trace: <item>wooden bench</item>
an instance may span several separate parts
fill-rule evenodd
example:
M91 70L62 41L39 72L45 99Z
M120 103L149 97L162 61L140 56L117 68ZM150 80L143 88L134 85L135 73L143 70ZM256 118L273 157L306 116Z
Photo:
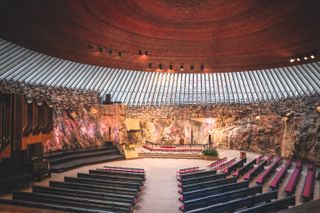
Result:
M288 209L289 206L295 206L295 196L291 196L285 198L273 201L272 202L259 205L255 206L238 211L235 213L251 213L268 212L277 212L281 210Z
M262 193L262 186L254 186L256 187L246 188L225 192L222 193L209 196L196 199L190 200L184 202L184 205L180 206L179 209L184 212L187 211L212 205L219 203L226 202L232 200L241 198L260 193Z
M142 176L138 177L140 176L129 176L125 174L111 173L107 173L103 171L95 170L89 170L89 174L94 174L101 175L114 178L118 178L130 180L136 180L145 181L145 178Z
M67 176L63 178L65 182L82 183L92 184L99 185L110 186L126 188L130 188L138 190L140 190L141 185L137 183L133 183L116 181L112 181L96 179L89 178L85 178L69 177Z
M256 176L263 170L265 165L267 164L267 160L262 161L257 167L256 167L252 169L245 174L244 173L244 177L243 175L244 180L251 180Z
M207 166L209 168L214 168L222 163L227 160L227 157L225 157L223 158L218 160L212 163Z
M140 185L141 187L143 184L143 180L141 179L135 179L123 177L112 177L104 175L96 174L78 173L77 172L77 177L82 178L87 178L98 179L105 180L116 181L128 183L136 183Z
M244 188L248 188L249 184L249 182L247 181L242 181L244 182L237 183L233 183L221 185L220 186L210 187L198 190L191 191L183 193L183 195L179 197L179 200L183 202L189 200L203 197L208 196L215 194L218 194L223 192L235 190Z
M36 186L35 184L32 188L32 192L39 193L49 194L67 196L75 197L92 199L110 201L115 202L128 203L134 206L136 202L135 196L130 195L126 195L111 193L101 192L91 191L90 189L86 190L71 189L65 188L50 187L40 186Z
M212 205L207 207L196 209L189 211L185 211L189 213L219 212L232 212L237 209L245 207L251 207L257 204L258 203L265 202L269 202L274 199L277 199L278 195L278 191L276 190L274 191L273 191L256 195L249 196L245 198L233 200L224 203Z
M115 171L119 171L133 173L145 173L145 170L141 168L137 168L121 167L105 166L103 167L107 170Z
M102 210L92 209L77 207L68 206L64 205L61 205L57 203L56 204L52 204L36 202L28 201L5 199L0 199L0 204L18 206L25 206L34 208L49 209L67 212L87 213L114 213L114 212Z
M299 180L301 174L302 168L301 161L297 161L296 166L290 177L290 178L285 189L285 191L288 195L292 195L295 192L296 186Z
M215 186L230 183L235 183L237 180L236 176L231 178L225 178L208 181L196 183L195 184L183 185L179 193L191 191L201 189Z
M313 164L309 164L308 167L307 175L306 176L305 181L302 192L302 196L304 200L304 201L308 201L312 199L313 198L314 190L315 180L316 172Z
M232 175L239 178L240 177L242 176L253 167L256 162L256 159L253 160L242 167L233 173Z
M226 174L227 172L227 175L229 175L238 168L243 167L243 166L246 161L246 159L242 159L233 164L229 166L228 166L227 170Z
M86 190L94 191L98 192L113 193L117 194L128 195L136 196L140 193L139 192L137 189L109 186L100 185L84 183L75 183L69 182L71 183L65 182L53 181L49 181L49 185L50 187L65 188L69 189Z
M17 172L17 173L6 175L8 176L4 176L0 177L0 192L7 192L13 189L17 188L21 188L25 186L29 186L32 181L33 181L33 177L32 174L23 172Z
M212 175L216 174L216 171L208 170L206 171L200 171L192 173L184 174L181 175L180 178L181 176L181 181L185 180L183 179L198 178L203 176Z
M289 160L287 160L285 164L276 175L270 184L270 186L269 187L273 189L277 189L279 186L281 182L287 173L287 170L290 168L292 161L291 159Z
M270 166L261 173L258 177L256 181L257 184L264 184L264 183L271 175L276 169L281 161L282 158L281 157L277 157Z
M96 169L96 171L100 171L105 173L106 174L113 174L124 175L134 177L142 177L144 181L145 179L145 174L143 173L135 173L131 172L117 171L113 171L105 169Z
M189 178L190 179L185 179L178 184L179 187L184 187L182 186L187 185L197 183L213 180L224 178L226 177L226 174L220 174L212 173L210 174L209 174L205 176Z
M233 165L236 160L236 158L234 158L230 160L221 164L220 164L217 166L215 168L216 171L223 171L224 173L225 168L226 168L231 165Z
M129 204L122 203L118 202L113 202L105 201L90 199L72 197L64 196L52 195L40 193L18 192L13 192L12 196L13 200L27 201L43 203L63 205L73 207L77 207L91 209L101 210L105 211L120 212L126 213L131 212L133 211L132 206Z
M196 172L205 171L205 169L201 169L198 167L193 167L189 168L179 169L177 172L177 180L181 180L181 177L180 176L184 174L194 173Z

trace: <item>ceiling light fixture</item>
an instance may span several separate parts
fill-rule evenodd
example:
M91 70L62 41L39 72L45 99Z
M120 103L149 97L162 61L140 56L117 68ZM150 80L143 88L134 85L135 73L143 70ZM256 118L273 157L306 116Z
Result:
M110 55L114 52L113 51L112 49L108 49L110 50L108 51Z
M140 55L142 55L142 50L139 50L138 53Z
M152 63L149 63L148 67L151 69L152 67Z
M118 56L121 57L123 53L122 52L118 52Z
M203 63L200 67L201 70L203 71L205 67Z
M300 62L300 58L295 59L299 62Z
M192 71L194 69L194 65L191 65L190 68Z
M291 58L293 59L290 59L291 64L292 63L295 62L295 59Z
M307 58L305 55L304 60L308 60L308 56Z
M184 70L184 66L182 65L180 65L180 70L183 71Z
M173 69L173 65L171 63L169 66L170 71L171 70Z
M315 59L315 56L313 55L309 56L312 58L310 59Z
M159 69L162 70L162 64L159 64Z

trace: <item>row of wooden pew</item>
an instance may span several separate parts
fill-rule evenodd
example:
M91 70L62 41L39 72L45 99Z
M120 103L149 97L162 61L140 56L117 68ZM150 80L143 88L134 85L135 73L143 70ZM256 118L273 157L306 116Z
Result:
M100 169L91 170L87 173L77 173L77 177L64 177L64 181L50 181L48 186L38 186L34 185L32 188L32 192L13 192L13 196L12 200L7 200L1 199L0 203L45 208L75 212L117 212L124 213L133 212L139 195L143 189L143 185L146 179L144 170L137 168L109 167L98 168Z
M180 196L179 199L183 204L178 208L184 212L235 212L233 211L246 212L278 211L295 205L295 197L290 194L284 198L278 200L278 193L277 189L286 172L290 167L292 160L286 161L285 165L276 175L273 179L270 186L273 190L262 194L262 186L266 181L276 170L282 159L279 157L265 157L261 156L244 165L245 160L234 161L230 167L227 168L231 171L219 173L219 165L227 164L227 157L213 163L208 166L211 169L201 169L198 167L186 168L177 171L179 184L178 182ZM305 185L311 187L314 182L315 172L310 165L309 171L307 176ZM256 183L259 185L249 187L249 182L257 176ZM310 190L305 190L306 195L310 193ZM243 175L243 181L238 180ZM270 166L265 169L268 164Z
M274 173L281 162L282 158L280 157L274 157L273 159L270 155L268 158L259 157L238 170L233 175L237 177L241 176L242 172L239 171L246 171L242 179L251 181L254 177L258 176L256 180L256 184L264 184L269 177ZM313 199L313 194L316 176L316 172L313 164L309 164L308 169L303 188L302 194L302 198L306 201ZM297 160L296 165L293 171L285 188L286 195L292 195L295 193L296 187L300 178L303 165L301 160ZM274 190L278 188L290 168L292 163L292 159L288 159L284 164L284 166L279 170L271 181L269 187ZM253 168L254 162L260 162L257 166ZM270 163L269 167L267 169L263 168Z

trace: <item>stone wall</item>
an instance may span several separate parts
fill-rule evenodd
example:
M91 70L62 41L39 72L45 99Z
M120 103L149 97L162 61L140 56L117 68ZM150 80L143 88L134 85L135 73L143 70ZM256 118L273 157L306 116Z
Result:
M54 126L53 130L54 138L45 142L44 146L44 152L49 152L73 149L80 149L82 148L99 146L106 141L127 141L127 131L125 123L125 116L126 106L117 104L113 105L98 105L90 107L79 106L76 110L55 110L53 118Z
M202 106L160 107L129 107L125 118L138 119L140 123L141 137L141 142L148 141L162 143L168 141L172 143L178 143L182 137L185 143L207 143L209 134L211 134L215 145L235 149L246 150L264 154L280 154L285 157L290 157L294 156L320 163L320 109L316 107L320 106L320 98L317 96L302 99L290 100L286 100L275 103L268 103L237 105L224 105L216 106L212 105Z

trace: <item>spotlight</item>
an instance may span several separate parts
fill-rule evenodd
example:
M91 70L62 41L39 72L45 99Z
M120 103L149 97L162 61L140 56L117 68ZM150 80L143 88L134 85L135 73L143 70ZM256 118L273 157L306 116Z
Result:
M190 68L192 71L194 69L194 65L191 65Z
M308 60L308 56L307 58L305 55L304 60Z
M301 59L299 58L296 59L299 63Z
M291 64L292 63L295 62L295 59L290 59Z
M315 59L315 56L313 55L309 56L312 58L310 59Z
M113 51L112 49L108 49L110 50L108 51L110 55L114 52Z
M102 53L103 52L103 48L102 47L98 47L98 51Z
M184 66L182 65L180 65L180 70L183 71L184 70Z
M122 52L118 52L118 56L121 57L122 56Z
M148 51L145 51L145 55L148 55Z
M142 50L139 50L138 53L140 55L142 55Z
M162 70L162 64L159 64L159 69Z
M150 62L148 67L151 69L152 67L152 62L151 64Z
M200 67L201 70L203 71L205 67L203 63Z
M170 71L171 70L173 69L173 65L171 63L169 66Z

